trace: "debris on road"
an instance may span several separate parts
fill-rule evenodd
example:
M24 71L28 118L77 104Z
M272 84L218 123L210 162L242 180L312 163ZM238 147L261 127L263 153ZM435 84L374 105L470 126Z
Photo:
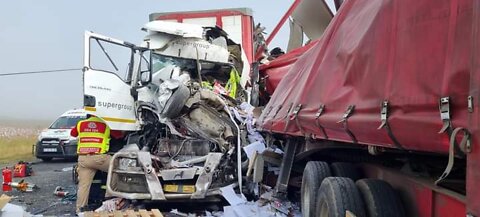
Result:
M221 188L222 194L226 200L230 203L230 206L223 206L223 212L217 212L213 213L207 212L205 216L231 217L229 216L244 217L262 216L269 217L292 216L301 216L298 206L294 205L292 202L278 199L272 196L274 191L270 188L263 188L269 190L261 195L259 200L255 201L248 201L241 195L237 195L233 190L233 186L226 186L228 187Z
M127 200L120 198L113 198L102 202L102 206L101 206L94 211L97 212L111 212L119 210L122 210L127 208L129 204L127 201Z
M32 216L26 212L23 207L9 203L8 203L1 209L0 213L2 217L11 217L28 216Z
M247 202L244 196L242 195L240 195L240 196L236 194L233 188L233 185L231 185L224 187L220 188L222 195L231 205L238 205Z
M4 194L0 196L0 216L3 217L15 217L22 216L27 217L32 216L31 214L27 213L23 207L9 203L12 198L12 197L9 196Z
M5 182L2 184L11 186L11 187L23 192L32 192L38 188L35 184L29 183L22 179L20 182L13 182L5 183Z
M59 197L64 197L71 194L69 193L71 192L65 191L61 186L57 186L54 191L53 194Z
M13 177L18 178L23 178L29 176L30 176L33 174L33 170L30 162L19 161L18 163L14 165Z
M172 214L173 214L183 217L194 217L197 215L190 213L184 213L177 210L179 209L171 209L173 210L169 212Z
M137 211L132 210L120 211L116 211L112 213L102 212L94 212L90 211L78 214L79 217L89 217L114 216L140 216L145 217L143 216L150 217L163 217L163 214L157 209L153 209L149 211L148 211L144 209L141 209Z

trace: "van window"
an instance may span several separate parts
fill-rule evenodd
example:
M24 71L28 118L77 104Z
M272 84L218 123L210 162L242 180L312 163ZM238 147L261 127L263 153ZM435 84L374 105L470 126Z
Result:
M70 129L76 126L76 124L80 121L85 119L85 117L79 116L65 116L57 119L49 128L50 129Z

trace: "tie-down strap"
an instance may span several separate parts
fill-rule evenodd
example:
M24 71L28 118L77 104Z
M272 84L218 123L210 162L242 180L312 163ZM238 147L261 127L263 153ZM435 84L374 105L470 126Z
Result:
M298 115L300 111L302 108L302 104L299 104L295 106L294 107L292 103L289 112L289 113L287 113L288 120L287 118L286 123L284 128L284 132L285 132L289 129L288 128L290 121L295 121L296 126L303 136L306 136L306 134L303 128L300 123L300 121ZM290 113L291 111L291 114L288 114Z
M325 129L320 123L319 119L322 114L323 114L325 107L325 105L320 105L318 110L315 116L315 123L317 127L321 130L324 136L324 139L328 139L328 137Z
M336 123L342 123L345 131L349 136L351 139L353 143L358 143L358 141L355 136L348 127L348 119L352 114L355 108L355 105L349 105L347 108L347 109L343 115L341 120Z
M381 124L377 129L379 130L383 128L386 129L387 133L389 137L397 148L403 150L404 148L396 138L393 133L388 121L389 113L389 104L388 100L384 100L381 105Z
M273 118L272 116L272 120L270 124L270 128L269 131L271 135L273 132L273 122L275 121L273 121L276 116L281 109L282 107L282 105L279 105L274 113Z
M441 129L438 133L440 134L445 133L450 137L451 137L454 129L451 119L450 107L451 99L450 97L442 97L439 101L439 106L440 116L443 123L443 125ZM462 154L462 150L460 150L460 145L455 144L454 147L456 152L460 154ZM456 143L455 139L453 142Z
M449 153L448 162L445 170L441 176L435 181L435 185L437 185L447 177L450 173L454 166L455 152L456 147L464 153L461 154L471 153L471 135L470 133L467 129L459 127L452 131L450 138ZM463 132L463 137L461 141L458 145L458 147L457 147L456 142L456 138L457 134L461 131Z
M290 103L288 107L288 109L284 117L283 118L283 119L285 122L284 130L282 131L286 132L289 125L290 120L289 116L290 118L290 113L293 107L293 103Z

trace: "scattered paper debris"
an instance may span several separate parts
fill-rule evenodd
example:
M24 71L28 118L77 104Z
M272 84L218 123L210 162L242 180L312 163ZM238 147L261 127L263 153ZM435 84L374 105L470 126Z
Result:
M195 214L187 213L189 214L178 211L178 209L173 209L169 212L172 214L173 214L184 217L196 217L196 215Z
M101 206L94 211L96 212L100 212L104 211L108 212L112 212L116 210L118 210L118 205L121 203L122 199L123 198L114 198L102 202L102 206Z
M231 185L224 187L220 188L221 193L222 191L222 196L232 205L236 205L241 204L246 202L247 201L243 198L238 196L235 192L232 185Z
M3 217L31 217L33 216L29 213L27 213L23 207L9 203L7 203L0 211L0 216Z
M260 141L259 141L252 143L244 147L243 148L244 151L249 159L252 159L253 155L255 152L255 151L260 154L263 153L263 152L266 148L264 143Z

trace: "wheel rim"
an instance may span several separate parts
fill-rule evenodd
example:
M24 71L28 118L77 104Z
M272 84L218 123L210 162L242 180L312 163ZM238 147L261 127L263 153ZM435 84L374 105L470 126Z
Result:
M329 209L327 204L326 201L323 201L321 205L320 210L318 210L316 211L320 213L320 217L328 217L329 215Z
M303 216L308 217L310 217L310 211L309 207L311 202L310 199L310 191L305 190L310 188L309 187L308 181L303 182L304 186L302 193L303 193L303 203L301 204L302 208L302 210Z

